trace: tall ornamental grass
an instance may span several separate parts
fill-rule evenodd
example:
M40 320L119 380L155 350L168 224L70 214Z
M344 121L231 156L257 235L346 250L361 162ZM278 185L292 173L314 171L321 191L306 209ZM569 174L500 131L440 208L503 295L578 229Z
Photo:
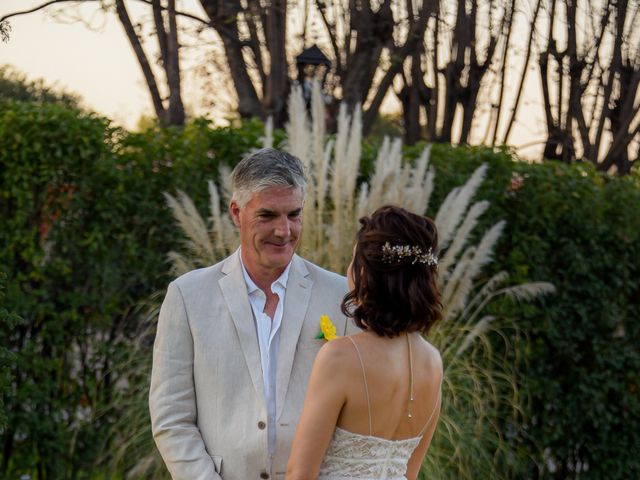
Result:
M421 473L422 478L506 478L513 452L508 430L516 427L523 400L517 389L512 343L523 337L515 322L490 316L486 309L495 298L505 296L522 302L553 291L553 285L543 282L509 285L507 272L498 272L487 280L482 275L484 267L492 261L493 250L505 227L501 221L482 233L477 232L478 220L489 207L489 202L473 200L485 176L487 166L481 165L465 183L452 190L439 207L435 216L440 244L439 286L443 294L444 318L428 338L441 352L445 369L442 412L436 433ZM359 218L390 202L420 214L427 213L436 171L430 164L429 146L412 164L403 160L401 141L385 139L375 160L373 174L366 182L359 182L362 141L361 113L357 107L351 116L343 105L339 111L337 134L330 136L325 130L325 109L319 87L315 84L309 116L299 87L293 89L289 105L289 121L284 148L302 160L308 172L309 184L303 219L303 230L299 254L331 270L344 273L349 262ZM238 233L221 205L228 204L230 194L228 170L220 173L221 185L209 181L210 204L209 218L203 219L188 195L180 190L175 197L166 193L167 201L185 238L183 251L169 253L172 272L177 276L192 269L216 263L238 247ZM134 350L128 365L134 378L135 389L127 389L127 400L131 406L129 413L113 430L116 449L109 454L109 461L117 468L126 467L130 478L162 478L165 473L150 436L147 406L148 376L150 357L149 344L155 331L153 327L141 334L139 348ZM268 122L263 143L269 147L273 142L273 132ZM149 318L156 319L157 309L152 309Z

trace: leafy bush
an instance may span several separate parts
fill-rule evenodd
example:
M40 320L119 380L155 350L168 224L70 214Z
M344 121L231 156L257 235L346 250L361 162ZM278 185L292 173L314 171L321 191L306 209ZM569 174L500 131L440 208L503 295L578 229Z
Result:
M200 211L208 209L207 179L217 179L219 163L234 164L245 152L260 145L263 128L258 122L217 130L198 120L181 130L152 128L138 134L113 128L106 119L57 104L5 102L0 107L0 267L7 275L0 319L0 388L7 421L0 434L4 449L0 460L0 476L14 478L26 472L40 479L96 476L96 461L112 462L116 479L133 465L113 456L112 425L131 421L130 404L111 400L128 392L126 379L134 384L147 374L141 367L136 378L126 378L112 366L128 359L147 318L140 316L136 307L169 281L166 252L179 248L181 240L161 193L187 190ZM476 197L492 203L474 231L482 232L502 218L507 222L493 261L479 278L486 280L502 269L509 272L514 283L545 279L557 286L557 293L534 304L494 303L488 313L512 319L519 329L508 332L511 349L503 351L499 341L494 346L496 358L505 359L517 368L520 395L526 401L519 417L505 416L499 428L512 450L494 460L498 471L513 478L627 479L640 477L640 403L638 390L640 366L640 171L621 179L602 176L587 166L555 164L531 165L515 161L508 151L433 145L430 159L437 176L429 205L439 206L452 187L463 184L482 162L490 167ZM379 144L364 143L359 185L372 174ZM406 159L417 158L425 145L404 148ZM276 145L283 139L283 132L275 132Z
M262 129L251 123L239 129L212 130L204 123L195 123L182 130L152 129L137 135L113 128L106 119L55 103L2 102L0 116L0 266L8 273L7 308L23 317L25 323L12 327L7 316L1 320L7 348L14 356L10 371L13 381L2 397L7 414L7 427L0 431L3 447L0 476L34 473L41 479L70 478L82 471L91 471L104 446L107 428L123 411L104 410L110 399L127 380L112 368L124 355L138 329L137 303L168 283L166 252L177 246L175 230L161 193L200 184L217 168L220 161L236 162Z
M477 148L456 148L434 144L432 156L438 177L433 196L441 199L448 188L483 162L489 165L488 177L479 190L478 197L488 199L492 205L483 221L489 224L499 219L506 219L506 231L497 248L496 261L488 271L489 275L499 268L510 272L514 283L542 280L554 283L557 293L534 304L518 305L498 304L494 313L514 319L528 341L513 340L520 344L517 352L519 392L528 401L520 419L505 424L502 428L512 443L512 459L506 467L514 478L579 479L623 479L640 478L640 261L640 176L637 171L627 177L611 177L595 172L589 164L568 165L556 163L530 164L515 161L508 152ZM409 155L419 148L408 148Z
M3 450L2 475L38 471L38 478L64 478L76 466L92 456L91 451L97 447L99 429L89 428L89 408L100 399L100 384L105 381L103 373L108 369L104 355L93 355L106 349L104 332L120 300L120 289L107 286L105 281L110 274L108 256L115 257L116 253L107 248L98 249L95 234L101 234L99 213L87 206L87 199L99 195L92 170L110 156L111 131L105 120L58 105L50 104L40 106L17 103L3 103L0 118L0 215L3 227L0 232L0 264L8 276L7 305L25 320L15 328L2 327L6 332L6 344L16 357L11 372L14 379L9 392L3 396L9 423L2 433Z
M0 302L0 429L7 428L7 413L5 408L4 399L10 391L14 379L11 367L15 363L16 356L11 350L7 348L8 342L7 340L10 333L14 328L21 323L22 319L14 313L8 311ZM5 294L6 273L0 271L0 301L3 301Z
M555 298L545 300L540 310L524 308L519 314L521 324L530 337L530 348L525 353L528 367L523 373L523 386L532 402L523 423L519 439L535 454L536 464L530 473L545 478L616 479L640 478L640 276L640 175L612 178L597 173L588 165L569 166L553 163L541 165L516 164L514 169L523 181L522 188L512 192L504 211L513 233L503 246L505 266L520 278L542 278L553 282L558 289Z

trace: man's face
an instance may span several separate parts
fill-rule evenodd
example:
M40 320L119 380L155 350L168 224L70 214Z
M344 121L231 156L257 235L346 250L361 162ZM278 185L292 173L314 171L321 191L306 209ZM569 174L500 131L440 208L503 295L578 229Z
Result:
M254 194L244 207L240 208L236 202L232 201L230 205L230 212L235 224L239 229L242 252L242 257L245 267L252 275L280 274L290 262L300 237L302 220L302 211L304 200L301 189L292 187L269 187L259 192Z

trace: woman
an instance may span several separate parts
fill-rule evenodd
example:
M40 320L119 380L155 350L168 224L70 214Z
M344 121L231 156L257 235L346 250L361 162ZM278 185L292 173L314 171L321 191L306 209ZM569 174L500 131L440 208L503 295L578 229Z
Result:
M370 217L361 218L352 260L347 272L350 292L343 301L342 309L363 331L353 336L338 338L325 344L317 355L309 381L305 402L294 440L286 476L286 480L321 479L363 479L415 480L436 427L441 401L442 363L438 350L422 338L441 316L440 295L436 284L437 268L437 232L433 221L397 207L387 206L379 209Z

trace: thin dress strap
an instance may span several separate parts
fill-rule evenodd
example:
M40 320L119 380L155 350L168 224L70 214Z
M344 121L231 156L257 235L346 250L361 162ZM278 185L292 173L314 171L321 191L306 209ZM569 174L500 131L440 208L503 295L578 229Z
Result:
M363 376L366 396L367 400L368 408L369 433L370 437L372 434L372 425L371 408L370 399L364 364L359 350L354 339L350 336L347 336L354 346L360 362L362 369Z
M438 392L438 396L435 404L431 414L424 425L419 434L419 436L422 436L430 424L437 409L439 405L441 400L441 396L442 384L443 378L441 378L439 387Z

